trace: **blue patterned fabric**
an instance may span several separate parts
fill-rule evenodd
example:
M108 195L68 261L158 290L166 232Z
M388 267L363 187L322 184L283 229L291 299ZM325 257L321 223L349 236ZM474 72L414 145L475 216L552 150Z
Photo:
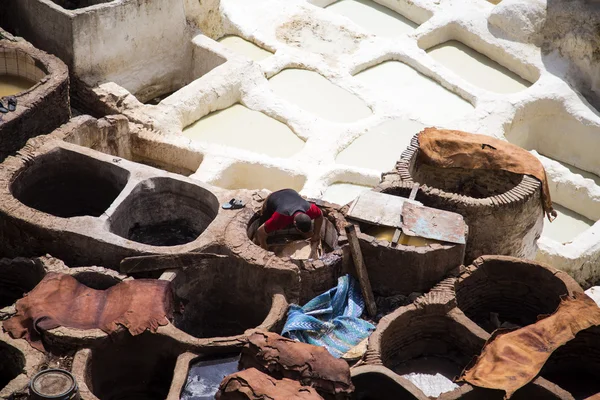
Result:
M338 358L367 338L375 328L372 324L359 318L363 313L364 303L357 281L348 274L339 278L337 287L330 290L314 298L302 307L292 304L288 312L288 317L282 335L301 342L324 347L334 356Z

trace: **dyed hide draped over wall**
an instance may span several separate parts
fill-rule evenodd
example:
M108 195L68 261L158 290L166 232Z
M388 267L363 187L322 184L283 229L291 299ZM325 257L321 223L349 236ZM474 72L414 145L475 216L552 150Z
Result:
M122 282L106 290L94 290L80 283L72 276L58 273L49 273L30 293L16 303L17 314L3 323L4 329L8 331L13 338L24 338L30 342L33 347L43 350L40 331L48 330L61 326L84 330L93 329L100 329L109 334L116 331L123 325L133 335L141 334L147 329L155 332L158 327L168 324L173 312L173 298L170 285L167 281L142 279Z
M542 183L542 198L543 208L548 217L556 215L553 209L545 170L540 161L533 155L522 148L510 143L484 135L473 134L454 130L439 130L435 128L426 128L418 137L420 149L417 156L420 163L441 168L456 168L502 170L514 173L533 176Z
M508 399L520 388L524 386L536 377L552 353L558 348L574 338L581 331L600 324L600 309L593 300L583 293L575 293L575 297L565 297L554 314L535 323L519 329L508 332L501 330L496 331L486 344L475 365L470 369L464 372L460 379L479 387L504 390Z

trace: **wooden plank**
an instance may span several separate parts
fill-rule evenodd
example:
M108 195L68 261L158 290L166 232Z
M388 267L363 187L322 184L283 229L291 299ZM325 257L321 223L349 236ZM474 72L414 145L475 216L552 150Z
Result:
M360 247L354 224L349 224L344 227L349 241L349 245L361 289L367 310L368 315L372 317L376 316L377 309L369 278L367 268L366 268Z
M229 258L227 256L210 253L192 253L173 254L167 255L153 255L130 257L123 259L120 264L120 272L124 274L129 274L141 272L156 271L171 269L177 269L187 267L205 266L217 259Z
M362 222L399 228L401 228L401 214L403 205L406 201L416 204L422 204L405 198L372 191L367 191L360 194L358 198L353 203L348 213L348 217Z

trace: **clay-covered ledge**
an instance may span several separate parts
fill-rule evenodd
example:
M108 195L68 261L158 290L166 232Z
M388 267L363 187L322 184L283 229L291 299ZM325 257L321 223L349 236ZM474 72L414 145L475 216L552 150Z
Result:
M76 119L58 130L55 134L38 137L30 140L17 156L7 158L0 169L0 221L8 229L3 229L0 237L6 245L7 255L35 255L41 253L50 253L63 259L71 266L86 265L102 265L116 270L124 257L146 254L169 254L202 250L220 241L228 223L239 211L222 210L219 205L236 195L249 203L251 191L226 191L208 186L194 180L139 164L59 140L72 131L91 124L101 124L101 120L94 122L87 117ZM106 223L139 185L151 185L155 184L178 185L185 191L187 187L207 193L214 219L194 241L176 246L154 246L132 241L110 232L113 225ZM45 157L72 158L78 162L102 166L122 176L121 190L105 211L96 216L76 215L71 218L64 218L29 207L15 197L13 183L21 178L28 168L34 168L37 162ZM62 207L51 203L48 207ZM37 196L29 195L33 199L39 200ZM32 239L27 242L23 238Z
M25 392L28 386L30 380L39 369L44 360L43 353L33 348L24 340L12 339L9 334L5 332L0 327L0 360L2 360L0 371L0 398L11 398L11 395L16 392Z

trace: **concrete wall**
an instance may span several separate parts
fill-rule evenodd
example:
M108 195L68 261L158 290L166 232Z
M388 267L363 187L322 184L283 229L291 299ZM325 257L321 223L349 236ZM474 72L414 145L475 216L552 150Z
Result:
M92 84L102 81L114 81L134 94L155 82L162 81L165 88L181 86L182 69L187 68L183 60L191 56L190 34L187 29L183 0L118 0L73 10L66 10L50 0L8 0L4 19L13 31L31 41L40 48L57 55L67 63L75 74Z

